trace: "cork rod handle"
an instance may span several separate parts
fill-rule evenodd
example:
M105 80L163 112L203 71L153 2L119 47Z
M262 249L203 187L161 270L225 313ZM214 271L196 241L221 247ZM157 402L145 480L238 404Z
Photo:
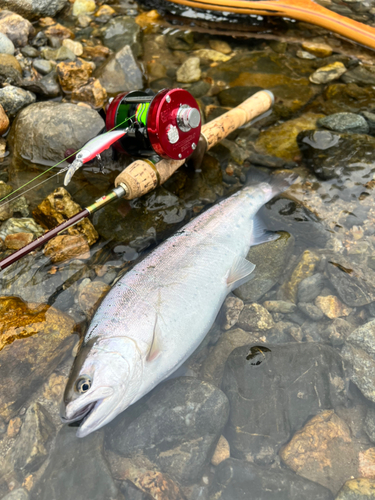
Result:
M236 107L217 118L202 126L202 134L205 138L207 142L207 149L209 149L232 132L246 123L269 110L273 103L274 99L272 92L266 90L258 92ZM164 159L154 165L149 160L137 160L129 166L115 179L115 187L121 186L125 188L126 193L124 199L133 199L142 196L164 182L181 166L185 163L185 160Z

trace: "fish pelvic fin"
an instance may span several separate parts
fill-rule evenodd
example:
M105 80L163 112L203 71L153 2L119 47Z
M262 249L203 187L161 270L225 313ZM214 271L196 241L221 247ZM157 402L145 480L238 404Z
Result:
M255 215L253 222L253 230L251 246L254 246L278 239L281 236L277 233L268 230L259 215Z
M246 282L250 279L250 276L254 270L256 266L252 263L241 256L238 256L235 260L229 272L227 279L227 284L230 290L230 291L238 287Z
M155 323L153 332L152 343L151 341L150 349L146 357L146 362L150 362L157 358L162 351L161 340L161 335L160 330L158 327L158 316L156 315Z

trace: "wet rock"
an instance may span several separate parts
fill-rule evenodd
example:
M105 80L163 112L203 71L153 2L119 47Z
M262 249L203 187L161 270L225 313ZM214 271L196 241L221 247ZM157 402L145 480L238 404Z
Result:
M373 113L366 111L364 111L360 113L366 120L369 127L369 132L370 134L374 134L375 128L375 113Z
M78 88L87 83L92 73L92 68L91 64L82 60L71 62L60 62L56 67L57 74L59 79L59 82L62 88L66 92L70 92L75 89Z
M312 343L289 343L284 345L258 345L239 347L233 351L226 362L222 385L222 389L229 399L231 410L229 421L224 434L230 443L232 456L262 465L272 463L281 445L288 441L292 433L301 427L309 416L344 403L346 399L344 375L341 357L334 349L322 344Z
M33 212L34 219L41 225L47 229L51 229L64 222L78 213L83 209L76 203L68 192L63 186L56 189L49 195L37 206ZM89 245L93 245L99 237L97 232L89 219L86 218L67 230L68 234L73 235L77 235L81 234L85 236Z
M326 410L315 416L300 430L294 434L292 440L279 452L283 462L299 475L318 483L330 489L333 493L337 492L348 477L356 475L358 466L358 451L352 439L350 430L345 422L337 416L333 410Z
M173 30L172 32L168 33L166 39L168 47L173 50L177 50L186 51L190 50L193 46L194 42L194 35L191 31L183 30Z
M169 474L183 485L198 481L204 472L204 467L209 464L224 426L227 420L229 410L227 398L221 391L210 384L188 377L182 377L167 382L157 388L148 399L130 407L122 416L118 423L112 428L108 437L108 446L118 453L133 460L141 456L155 464L159 471Z
M63 40L62 45L66 47L77 56L81 56L83 53L83 47L81 43L76 41L74 41L68 38L67 38Z
M51 418L46 409L40 403L34 403L28 409L26 413L24 422L20 433L9 454L8 458L12 463L13 467L18 470L28 473L32 472L38 469L48 456L52 438L55 436L55 427L51 420Z
M73 90L71 96L71 101L83 102L87 103L91 105L95 108L102 108L106 102L107 98L107 92L102 86L98 79L94 79L87 84Z
M223 326L224 330L228 330L234 326L237 322L241 312L244 306L244 304L242 300L236 297L230 296L225 301L223 307L222 313L224 319Z
M43 97L47 97L51 98L56 97L62 94L62 92L58 80L57 74L54 70L49 73L39 80L35 81L30 81L22 80L22 87L30 91Z
M6 248L13 250L18 250L22 248L33 241L34 237L35 236L31 233L27 233L22 232L14 234L10 234L6 236L4 241Z
M29 500L29 495L27 491L25 489L21 488L16 488L18 489L13 490L1 499L4 500Z
M94 74L100 79L101 85L105 88L108 93L115 93L123 91L124 87L126 89L141 90L143 87L143 80L142 73L137 64L131 49L130 46L126 45L121 50L117 52Z
M20 417L16 417L12 419L9 422L7 430L7 436L11 438L15 438L18 434L20 430L22 425L22 421Z
M146 471L144 472L133 470L129 471L128 475L129 479L137 488L139 493L143 491L143 496L134 497L134 488L132 492L132 496L125 497L131 499L136 498L139 500L149 500L153 499L162 500L184 500L184 496L181 491L177 483L172 480L169 476L158 471ZM126 488L129 492L129 488Z
M53 65L49 60L41 59L35 59L33 62L33 66L40 74L45 75L46 75L51 72L54 66Z
M35 102L36 97L33 93L11 85L9 85L0 90L0 103L8 116L12 118L22 109L30 104Z
M234 107L238 105L248 98L255 94L255 93L263 89L258 86L237 86L226 89L222 90L218 95L219 103L224 107Z
M344 303L351 307L362 306L370 303L375 300L375 272L368 267L360 264L352 265L351 262L339 255L335 255L327 262L327 272L329 280L336 290L339 296Z
M225 460L229 458L230 458L230 447L228 442L224 436L222 435L219 440L217 444L216 448L211 460L212 465L216 466L218 465Z
M26 56L24 57L29 57L33 58L38 57L39 53L39 51L35 48L30 45L24 46L21 50L22 55Z
M319 256L315 253L309 250L303 252L289 279L284 283L280 289L280 295L286 299L295 303L297 300L297 296L299 284L305 279L313 275L317 265L320 260Z
M253 278L243 285L237 288L233 293L245 301L257 301L261 297L275 285L285 268L285 266L293 250L294 244L294 237L285 232L280 232L280 238L274 241L266 243L260 246L254 246L248 251L247 259L256 265L255 269L253 273Z
M96 281L88 283L79 293L78 302L80 307L87 317L91 318L98 307L100 303L108 292L109 292L110 288L107 284L101 281Z
M336 296L332 295L328 295L326 296L318 296L315 300L315 304L327 317L331 319L338 318L344 316L348 316L352 310L344 305Z
M201 76L200 63L199 57L190 57L183 63L177 71L176 76L177 82L184 83L190 83L195 82L199 80Z
M101 131L104 126L104 121L95 110L69 103L47 102L38 102L30 105L19 113L16 120L13 124L9 141L15 155L20 161L44 164L48 163L52 165L64 158L65 151L68 147L76 150Z
M302 48L306 51L316 56L317 57L326 57L331 55L332 53L332 48L328 45L323 43L319 43L308 41L304 41L302 44Z
M45 34L50 40L55 39L59 39L61 40L74 37L74 35L72 31L59 23L55 23L50 26L45 30ZM57 45L58 46L60 45L60 41Z
M220 387L226 360L235 348L248 345L258 341L257 336L252 333L247 332L239 328L238 328L227 331L221 335L217 344L213 347L202 366L200 376L206 381L218 387Z
M273 500L298 500L302 499L311 500L333 500L333 496L330 491L320 485L302 478L294 474L287 470L268 470L246 462L230 458L219 465L216 471L214 482L211 489L210 500L241 500L245 498L250 498L249 493L254 498Z
M294 312L296 310L296 306L294 303L286 301L276 300L272 300L270 301L264 301L263 305L269 312L273 312L277 313L286 314Z
M368 408L366 417L364 425L364 429L367 435L371 442L375 443L375 408L370 407L372 408Z
M366 120L361 116L357 114L344 112L345 113L337 113L318 120L318 125L331 130L339 132L348 132L362 134L367 134L369 131L369 126Z
M140 27L132 16L119 16L110 20L101 30L101 37L103 45L114 51L118 51L127 45L130 46L133 51L135 56L137 56L139 51L140 35Z
M189 87L189 91L196 99L205 96L208 92L210 90L211 86L209 83L202 80L199 81L194 83Z
M309 79L312 83L317 84L324 84L332 81L337 79L347 71L346 68L342 62L338 61L323 67L321 67L312 74Z
M65 498L74 498L78 500L88 499L97 500L111 500L117 498L118 489L112 478L106 461L103 455L103 431L97 431L82 439L77 439L75 427L64 426L60 431L57 437L55 447L51 454L49 463L41 478L31 493L31 500L47 500Z
M9 119L5 112L3 108L0 103L0 135L4 134L5 133L9 126Z
M110 16L111 16L117 12L113 9L113 8L108 5L105 4L100 6L95 14L95 17ZM157 14L157 11L153 11L156 12Z
M328 115L338 112L351 112L356 113L375 108L375 97L372 89L360 87L353 83L350 84L334 83L326 87L323 94L318 97L308 108L321 112Z
M358 457L359 459L359 464L358 469L360 477L372 479L375 479L375 448L370 448L360 452Z
M297 165L292 162L288 162L281 158L269 155L263 155L255 152L251 152L247 159L250 163L250 164L263 166L269 168L275 168L280 169L284 167L288 168L288 166Z
M0 32L6 35L13 43L15 47L22 47L27 45L29 36L33 34L34 30L32 25L30 22L14 12L9 11L4 9L0 13Z
M100 64L105 61L110 54L112 54L112 51L108 48L102 45L97 45L93 47L85 46L83 50L83 57L88 60L92 60L95 61L95 64Z
M41 51L42 56L46 59L48 60L57 61L62 61L66 60L75 61L76 57L74 53L66 47L62 46L56 49L48 48L43 48Z
M22 219L15 218L11 218L1 225L0 232L0 238L5 239L8 235L18 233L32 233L36 238L44 234L44 229L40 226L31 218L20 218Z
M81 15L88 14L89 14L95 11L96 7L95 1L93 0L75 0L73 4L73 15L77 17Z
M228 61L230 57L218 51L210 49L200 49L196 51L195 50L194 55L197 57L204 63Z
M263 307L256 303L245 305L243 309L240 314L238 321L238 326L246 331L255 332L260 332L268 330L274 326L274 322L269 312Z
M299 302L313 302L323 289L326 281L324 275L317 273L304 279L299 283L297 293L297 297Z
M372 500L375 496L375 481L370 479L362 478L352 479L346 482L337 495L335 500Z
M74 328L74 321L54 308L44 304L38 305L25 303L21 299L14 297L1 297L0 306L2 320L0 327L0 374L3 386L8 390L0 392L0 413L3 418L8 419L14 416L45 380L71 348L76 338L72 335Z
M210 47L214 50L222 53L227 55L231 53L232 51L231 47L230 46L226 41L218 39L210 39L209 42Z
M375 85L375 72L371 66L366 67L359 64L358 66L346 72L346 73L342 78L343 81L348 84L351 83L369 85Z
M0 53L12 55L14 55L15 48L13 43L4 33L0 32Z
M0 54L0 83L16 84L20 81L22 74L22 70L21 66L15 57L11 55L5 54Z
M301 311L313 321L317 321L321 320L324 316L323 312L320 308L313 304L304 302L299 302L298 305L299 310Z
M59 235L49 241L44 248L44 254L51 259L52 263L64 262L73 258L88 259L90 256L89 246L86 238L82 235Z
M296 53L296 56L300 58L301 59L313 60L316 59L316 56L306 51L302 50L299 49Z
M67 5L68 1L66 0L49 0L34 2L27 1L21 0L7 0L7 5L12 11L17 12L28 19L32 20L38 18L48 16L54 16Z
M311 129L315 128L317 120L322 117L322 114L306 113L300 117L288 121L280 125L277 125L266 130L261 133L255 145L258 151L283 158L287 160L293 160L299 153L297 142L297 137L300 132L307 129Z

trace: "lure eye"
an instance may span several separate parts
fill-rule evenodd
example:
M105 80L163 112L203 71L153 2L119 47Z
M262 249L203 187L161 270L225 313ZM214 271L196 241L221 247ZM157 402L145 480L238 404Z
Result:
M86 376L87 377L82 377L77 380L76 385L76 391L81 394L82 394L88 391L91 387L91 385L92 383L90 378Z

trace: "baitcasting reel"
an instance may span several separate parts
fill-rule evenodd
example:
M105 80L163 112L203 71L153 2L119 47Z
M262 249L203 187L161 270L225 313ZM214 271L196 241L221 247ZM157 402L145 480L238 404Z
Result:
M68 169L63 183L67 185L76 171L85 163L98 156L103 151L112 145L118 151L132 156L149 157L157 156L165 159L184 160L193 153L197 146L201 130L201 117L198 105L193 96L186 90L178 88L176 89L163 89L153 96L141 91L132 91L121 93L111 100L106 109L106 132L91 140L78 152L75 159Z

